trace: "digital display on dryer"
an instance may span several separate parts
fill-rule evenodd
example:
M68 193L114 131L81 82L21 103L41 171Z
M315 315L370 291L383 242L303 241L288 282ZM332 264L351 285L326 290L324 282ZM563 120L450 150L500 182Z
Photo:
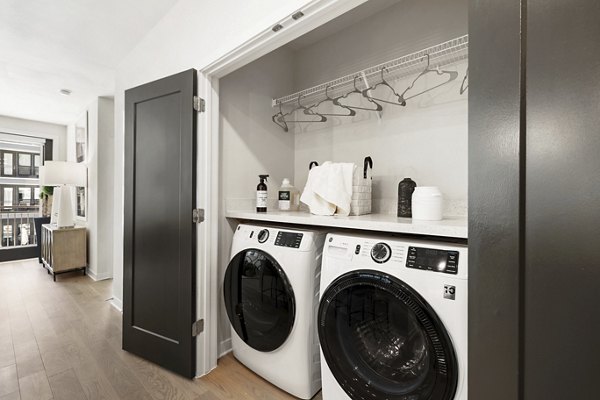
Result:
M303 234L301 233L286 232L280 231L277 235L275 242L275 245L284 247L299 248L302 240Z
M424 248L414 247L410 246L408 250L408 254L406 263L406 267L415 269L428 270L445 273L453 274L457 274L458 270L458 257L459 255L457 251L452 251Z

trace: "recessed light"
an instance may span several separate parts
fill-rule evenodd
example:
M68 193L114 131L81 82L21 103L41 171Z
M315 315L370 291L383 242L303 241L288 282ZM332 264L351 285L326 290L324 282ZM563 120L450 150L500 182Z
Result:
M59 92L63 95L69 96L72 92L71 90L67 89L60 89L61 90Z

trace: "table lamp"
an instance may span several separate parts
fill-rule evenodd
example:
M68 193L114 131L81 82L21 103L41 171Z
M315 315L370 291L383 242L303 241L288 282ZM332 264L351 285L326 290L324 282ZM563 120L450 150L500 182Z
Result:
M58 228L74 227L74 216L71 192L68 186L86 186L86 176L87 170L85 165L81 163L58 161L47 161L40 168L40 183L45 186L55 186L53 194L54 198L52 210L51 223L56 223Z

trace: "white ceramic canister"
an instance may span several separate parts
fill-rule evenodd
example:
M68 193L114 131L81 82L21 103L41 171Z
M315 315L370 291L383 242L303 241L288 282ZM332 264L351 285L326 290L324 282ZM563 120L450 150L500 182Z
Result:
M421 187L417 186L412 195L412 218L418 220L426 220L433 221L442 220L443 197L441 192L438 187L427 187L425 186Z

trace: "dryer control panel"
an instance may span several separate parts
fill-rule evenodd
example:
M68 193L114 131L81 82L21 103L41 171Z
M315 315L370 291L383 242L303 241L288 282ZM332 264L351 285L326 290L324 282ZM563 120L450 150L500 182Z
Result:
M371 236L366 236L334 234L330 234L325 244L324 255L331 263L343 262L344 268L360 266L366 268L381 269L399 271L403 269L417 270L431 272L463 279L469 275L467 266L468 258L466 245L438 241L414 240L409 240Z
M457 274L458 270L458 259L459 255L458 251L452 251L428 248L421 247L409 246L408 249L408 254L405 267L410 268L440 272L451 274Z
M279 231L277 234L274 245L279 246L295 248L299 248L302 240L303 235L302 233L292 232Z

